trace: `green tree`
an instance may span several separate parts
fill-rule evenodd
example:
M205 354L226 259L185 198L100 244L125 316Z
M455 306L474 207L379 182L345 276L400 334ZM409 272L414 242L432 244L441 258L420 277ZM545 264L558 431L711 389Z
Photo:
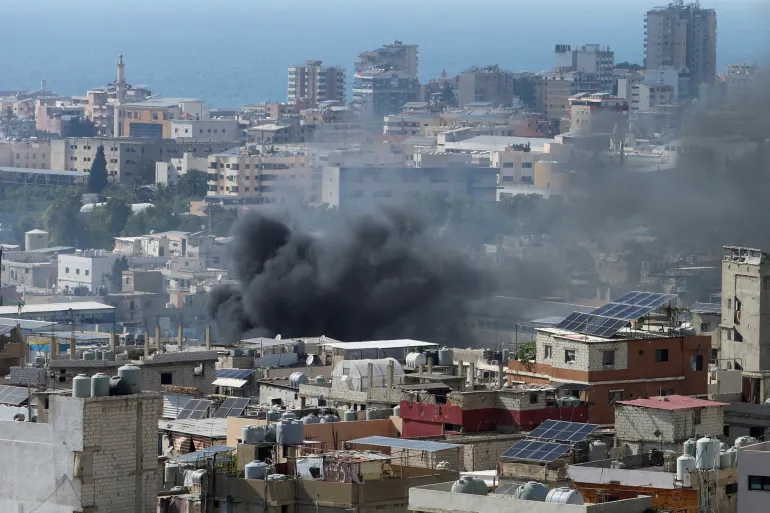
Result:
M514 79L513 86L513 92L525 105L531 108L536 108L536 78L529 76L523 76Z
M89 175L88 182L88 188L89 192L99 194L107 187L109 182L107 172L107 165L103 145L100 145L97 150Z
M124 197L110 197L104 207L106 215L106 225L108 232L114 236L122 232L129 218L132 214L131 206Z
M54 200L45 212L43 217L45 226L51 237L52 242L60 245L77 246L79 236L82 235L82 228L80 212L82 205L82 198L83 190L79 188L70 188L61 192Z
M619 63L615 64L614 68L617 69L628 69L632 71L638 71L643 69L642 65L636 63L632 63L628 61L626 61Z
M194 198L198 199L206 196L208 189L207 181L209 176L204 172L196 169L191 169L185 174L179 177L176 186L176 190L178 195L183 198Z
M441 100L443 104L449 107L456 106L455 92L452 86L449 82L445 82L442 87L441 94Z
M109 281L114 292L121 291L122 289L122 272L129 269L129 265L126 257L122 256L114 261L112 267L111 271L109 275Z

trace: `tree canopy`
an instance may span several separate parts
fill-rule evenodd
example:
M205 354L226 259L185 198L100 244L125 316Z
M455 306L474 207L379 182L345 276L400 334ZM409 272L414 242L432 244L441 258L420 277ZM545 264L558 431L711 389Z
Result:
M104 148L101 144L97 150L88 178L88 192L99 194L107 187L109 183L107 171L107 164L104 152Z

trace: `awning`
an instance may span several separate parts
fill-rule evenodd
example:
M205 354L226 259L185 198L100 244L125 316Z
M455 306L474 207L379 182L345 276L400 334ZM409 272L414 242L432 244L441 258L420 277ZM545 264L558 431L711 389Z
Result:
M558 390L584 390L589 389L592 385L582 383L574 382L569 382L553 381L549 384Z
M218 386L228 387L235 388L239 388L245 385L249 381L245 380L232 378L217 378L211 385Z

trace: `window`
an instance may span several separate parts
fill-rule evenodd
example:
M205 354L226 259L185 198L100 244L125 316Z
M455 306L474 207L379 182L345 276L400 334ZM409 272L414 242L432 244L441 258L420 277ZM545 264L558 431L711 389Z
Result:
M80 269L76 269L75 272L76 275L79 275L80 273Z
M611 390L608 394L608 404L614 404L618 402L623 400L623 391L621 390Z
M70 271L68 267L65 267L65 273L68 274L69 274Z
M614 365L615 361L615 351L613 350L606 350L602 352L602 361L604 366L610 366Z
M709 331L710 325L708 322L702 322L700 325L700 331L704 333Z
M90 270L85 270L84 272L85 276L89 276L90 272Z
M732 330L733 332L733 340L736 342L743 342L743 338L741 334L738 330Z
M565 351L565 363L575 363L576 359L576 351L573 349L568 349L566 350Z
M172 373L168 372L164 373L161 373L161 385L171 385L172 383Z
M749 436L751 436L759 439L764 438L764 427L762 426L750 426L749 429Z
M544 359L551 359L552 357L552 346L550 345L545 345L544 348Z
M726 330L727 340L732 340L732 330L728 330L730 329Z
M529 397L529 400L530 404L537 404L538 402L538 394L536 393L531 393Z
M728 298L727 301L727 310L732 309L732 299Z
M697 354L699 355L693 355L691 358L691 370L694 371L702 371L703 369L703 355Z
M668 349L657 349L655 355L655 361L658 362L667 362L669 359L669 353Z
M693 425L699 425L701 424L702 416L702 409L695 409L693 412Z
M770 476L756 476L748 475L748 489L753 490L770 491Z

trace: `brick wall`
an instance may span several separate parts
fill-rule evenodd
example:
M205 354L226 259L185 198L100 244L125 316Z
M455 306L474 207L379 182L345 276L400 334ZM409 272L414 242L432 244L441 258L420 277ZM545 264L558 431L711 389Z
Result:
M663 410L623 405L617 405L615 411L615 421L616 435L619 442L624 443L641 441L678 444L690 438L709 434L717 436L721 435L723 431L723 407L698 408L701 418L699 424L694 424L695 409L669 410ZM653 435L656 430L661 432L660 438Z
M79 463L82 476L81 500L84 510L111 513L153 513L156 509L156 496L160 479L157 461L157 423L162 407L162 397L158 394L143 393L135 395L91 398L84 401L83 433L83 451L75 456Z
M538 331L536 341L537 361L548 364L555 368L583 371L601 371L608 370L603 363L603 351L615 351L614 364L610 369L615 370L623 370L628 368L628 344L622 341L594 342L587 342L582 340L559 337L547 332ZM566 363L564 352L568 350L575 350L575 363ZM546 346L550 346L551 358L546 358Z
M215 361L192 362L181 362L177 363L145 365L141 366L142 372L142 390L162 392L162 381L164 374L171 374L171 383L163 383L175 386L198 388L203 395L214 393L214 387L212 383L215 379ZM195 375L193 369L202 362L205 368L201 376Z

